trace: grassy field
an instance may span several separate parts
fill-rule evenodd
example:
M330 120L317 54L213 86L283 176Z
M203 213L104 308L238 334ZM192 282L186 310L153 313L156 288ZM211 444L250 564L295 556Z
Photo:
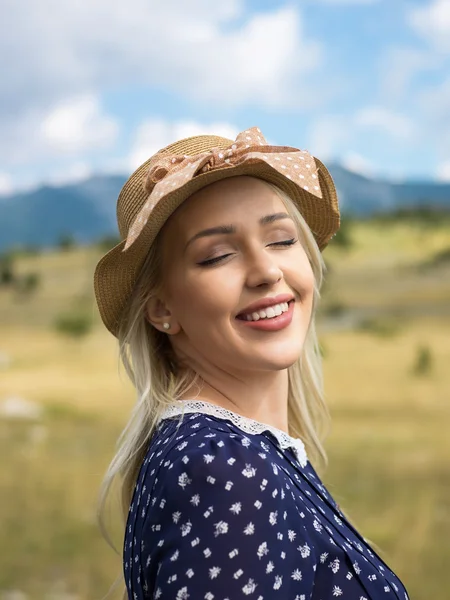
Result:
M435 260L449 249L449 223L425 229L404 222L392 226L361 223L352 228L353 249L347 251L330 247L323 253L329 267L318 330L324 355L326 394L334 421L326 446L331 463L322 477L333 495L365 535L381 548L384 558L406 584L412 600L447 600L450 595L450 439L447 430L450 420L450 261ZM118 370L116 341L99 323L92 297L92 271L100 254L95 247L17 258L17 273L38 272L41 285L30 295L0 287L0 410L19 404L17 397L27 400L36 413L23 417L0 416L0 490L2 501L0 517L0 600L101 600L121 570L121 556L114 553L100 536L95 520L97 493L105 469L114 452L114 444L133 403L133 390L124 373ZM77 339L58 332L51 325L58 314L78 310L81 301L95 320L91 333ZM113 506L111 514L117 548L121 549L121 535Z

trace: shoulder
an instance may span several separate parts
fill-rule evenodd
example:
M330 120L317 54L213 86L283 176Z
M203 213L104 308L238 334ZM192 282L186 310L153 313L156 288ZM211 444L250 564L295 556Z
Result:
M263 434L253 433L247 433L230 421L225 419L199 412L195 413L185 414L183 418L177 416L163 420L156 429L150 443L149 452L153 449L164 447L166 451L172 452L189 447L190 452L193 448L203 448L202 444L215 445L222 448L225 444L232 446L240 445L257 453L277 453L281 458L282 454L278 452L277 444Z
M269 438L263 435L246 434L223 420L196 413L191 415L177 428L177 419L164 421L150 447L148 468L139 491L143 493L136 501L128 528L129 548L141 548L143 575L169 594L168 585L175 580L193 592L196 598L219 597L225 588L230 597L237 598L251 593L256 585L261 592L279 589L283 578L288 582L295 570L298 589L310 595L317 561L313 541L314 532L306 526L295 505L289 486L277 464L280 459ZM261 568L261 560L266 558L265 570ZM299 560L302 564L302 574L298 568Z
M252 535L258 529L263 532L268 525L274 535L280 535L280 541L294 528L304 530L304 524L299 525L299 512L295 504L289 485L280 466L280 457L272 448L270 440L262 435L249 435L212 417L196 414L191 416L185 424L180 426L178 435L172 435L176 426L172 423L165 428L165 433L172 436L172 441L167 443L167 449L160 461L154 478L143 481L143 486L150 492L148 502L142 513L146 531L178 526L178 520L182 516L185 521L181 533L182 537L199 518L203 525L212 514L214 527L219 527L233 517L238 522L244 535ZM214 537L219 534L214 530Z
M192 460L197 463L208 465L218 462L225 462L230 466L242 460L252 460L260 464L282 457L273 441L260 434L246 434L232 423L222 419L200 413L193 413L185 416L182 422L177 419L166 419L158 430L150 447L155 449L160 446L165 446L164 456L166 461L170 460L171 464L182 461L185 465Z
M256 492L260 488L280 486L280 463L283 459L274 442L265 436L248 434L224 420L200 413L186 415L178 428L179 419L168 419L163 421L152 439L146 459L151 468L146 472L155 476L148 482L156 493L161 490L184 492L205 489L210 494L220 493L219 489L229 491L235 486Z

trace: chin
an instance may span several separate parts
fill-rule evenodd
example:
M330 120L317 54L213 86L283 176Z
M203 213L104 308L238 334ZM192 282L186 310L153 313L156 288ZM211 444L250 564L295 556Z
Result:
M262 370L270 370L277 371L284 370L293 365L301 356L302 348L298 348L288 351L276 351L263 353L259 356L253 355L253 359L251 362L256 368L260 368Z

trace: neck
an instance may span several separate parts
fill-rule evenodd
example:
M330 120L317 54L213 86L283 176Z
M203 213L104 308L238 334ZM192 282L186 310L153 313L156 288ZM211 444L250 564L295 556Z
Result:
M288 388L288 374L287 369L277 371L259 372L250 377L247 372L244 379L226 374L199 373L200 377L200 393L197 387L191 387L179 400L203 400L227 409L246 417L262 422L288 433L288 412L287 408Z

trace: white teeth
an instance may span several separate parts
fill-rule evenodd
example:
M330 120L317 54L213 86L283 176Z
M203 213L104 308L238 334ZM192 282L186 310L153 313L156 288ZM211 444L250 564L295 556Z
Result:
M281 303L253 313L251 314L247 314L244 318L248 321L257 321L261 319L270 318L274 318L272 317L278 316L287 311L289 307L287 302Z
M271 318L275 316L276 315L275 308L276 307L268 307L266 310L266 316L267 318Z

